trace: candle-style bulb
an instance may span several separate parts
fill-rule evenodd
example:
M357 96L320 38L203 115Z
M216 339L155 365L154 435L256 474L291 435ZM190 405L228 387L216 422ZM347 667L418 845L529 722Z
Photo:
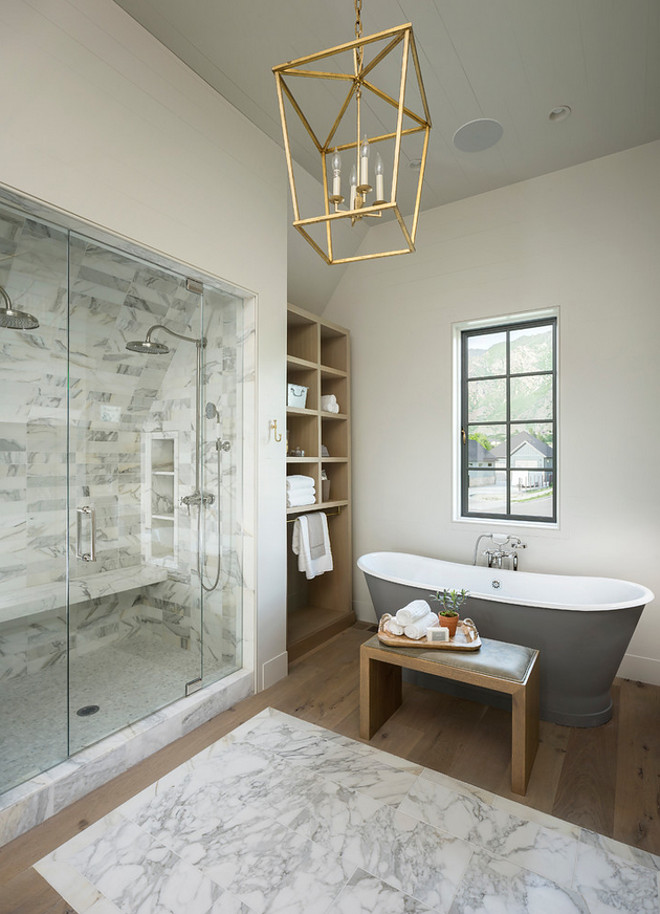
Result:
M376 177L376 203L381 203L385 202L384 197L384 167L381 155L377 152L376 157L375 173Z
M369 142L366 134L365 133L360 148L360 185L366 187L369 185L368 167L369 157Z
M353 164L350 175L350 184L353 188L357 186L357 169L355 164Z
M332 170L333 174L332 185L332 194L335 199L335 203L341 202L339 198L341 197L341 158L338 152L336 151L332 159Z
M351 169L350 178L350 188L349 209L351 210L355 209L357 189L357 168L354 162Z

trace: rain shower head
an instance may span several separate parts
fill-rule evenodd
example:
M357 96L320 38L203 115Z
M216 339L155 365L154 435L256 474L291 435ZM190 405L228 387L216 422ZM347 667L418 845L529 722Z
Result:
M180 340L195 343L198 348L204 348L207 342L205 337L199 338L188 337L178 333L166 326L157 324L149 328L147 332L144 340L136 340L127 342L125 349L140 353L161 355L169 353L170 349L167 345L151 339L152 332L156 330L161 330Z
M146 339L144 340L139 340L131 341L126 344L126 349L134 352L160 355L169 353L170 351L169 347L162 343Z
M14 309L10 299L5 289L0 285L0 295L4 300L5 304L0 309L0 328L31 330L39 327L39 321L31 314Z

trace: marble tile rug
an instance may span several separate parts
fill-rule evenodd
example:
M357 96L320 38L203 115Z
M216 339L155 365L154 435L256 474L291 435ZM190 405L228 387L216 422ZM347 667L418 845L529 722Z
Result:
M266 709L39 861L35 868L79 914L323 914L477 914L626 914L660 914L659 894L660 858L614 841L272 709Z

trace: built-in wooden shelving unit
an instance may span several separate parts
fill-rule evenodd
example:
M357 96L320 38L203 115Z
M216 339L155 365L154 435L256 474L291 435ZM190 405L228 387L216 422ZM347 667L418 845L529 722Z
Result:
M348 331L311 313L290 305L288 311L287 356L287 383L309 388L305 407L287 407L287 455L297 448L305 452L303 457L287 456L287 474L303 474L314 478L317 496L317 504L287 509L288 552L287 647L290 662L355 622L352 606L352 589L350 433L350 340ZM296 515L324 509L328 518L334 570L309 581L297 569L297 559L291 551L292 528ZM321 410L321 397L332 394L336 397L341 412L333 413ZM323 501L323 475L329 481L329 492ZM323 456L323 445L327 448L328 456Z

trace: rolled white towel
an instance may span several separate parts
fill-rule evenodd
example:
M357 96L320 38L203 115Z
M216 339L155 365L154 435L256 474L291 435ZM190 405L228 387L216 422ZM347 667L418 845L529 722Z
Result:
M291 491L295 490L311 488L315 488L315 482L313 477L302 475L291 475L286 477L286 488Z
M429 604L423 600L415 600L398 610L395 617L397 622L404 627L417 621L432 611Z
M395 618L389 618L385 623L384 627L387 632L393 635L400 636L404 634L404 627L396 622Z
M413 640L419 640L426 637L427 628L435 627L439 625L438 615L430 611L427 616L409 625L405 626L404 633L407 637Z
M321 407L322 411L330 412L335 413L339 413L339 406L336 399L336 397L333 393L333 395L323 395L321 398Z

